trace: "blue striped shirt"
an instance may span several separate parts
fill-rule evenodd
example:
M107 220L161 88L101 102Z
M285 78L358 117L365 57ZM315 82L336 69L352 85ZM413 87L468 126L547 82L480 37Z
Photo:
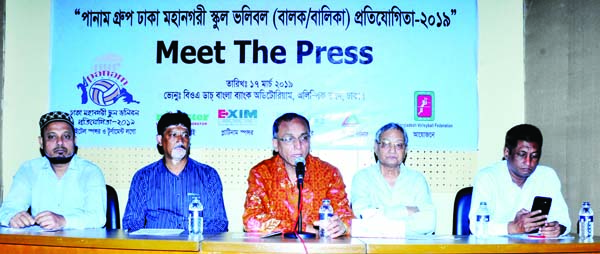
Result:
M211 233L228 232L228 221L223 201L221 180L216 170L209 166L188 158L187 164L179 175L175 175L167 169L162 159L148 165L136 172L132 180L129 192L129 197L123 219L123 228L132 232L142 228L180 228L187 231L188 227L187 219L189 200L187 193L195 193L200 194L200 200L204 207L204 233Z

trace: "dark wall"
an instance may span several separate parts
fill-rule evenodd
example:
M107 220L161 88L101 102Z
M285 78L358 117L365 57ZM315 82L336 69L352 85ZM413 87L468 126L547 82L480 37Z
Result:
M600 214L600 151L600 14L600 1L588 0L525 0L525 120L540 127L544 135L543 155L541 163L553 167L557 172L562 182L563 192L568 203L573 232L577 232L577 215L582 201L589 200L597 214ZM600 222L596 224L594 229L598 232ZM510 103L509 97L506 103Z

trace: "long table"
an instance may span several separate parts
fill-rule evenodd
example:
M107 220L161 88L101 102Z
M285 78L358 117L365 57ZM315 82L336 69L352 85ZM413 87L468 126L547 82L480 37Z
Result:
M564 239L534 239L511 237L491 237L484 239L462 236L432 236L397 239L385 238L354 238L348 237L329 240L307 239L303 242L297 239L287 239L277 236L262 238L256 234L235 232L213 235L205 235L201 242L186 235L162 236L142 236L132 235L120 230L105 230L101 229L85 230L69 230L53 232L24 232L0 228L0 253L12 254L23 253L181 253L337 253L600 253L600 237L582 240L575 236Z

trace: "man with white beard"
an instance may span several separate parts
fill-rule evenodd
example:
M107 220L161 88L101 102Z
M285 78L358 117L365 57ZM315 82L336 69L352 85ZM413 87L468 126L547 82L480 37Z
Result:
M132 180L129 192L129 197L123 219L123 228L131 232L144 228L181 229L188 230L188 207L190 200L187 194L198 194L204 209L204 233L218 233L228 231L228 220L226 215L222 193L222 183L216 170L212 167L189 158L190 146L191 121L186 113L179 111L175 113L166 113L160 119L157 125L157 148L163 158L138 170Z

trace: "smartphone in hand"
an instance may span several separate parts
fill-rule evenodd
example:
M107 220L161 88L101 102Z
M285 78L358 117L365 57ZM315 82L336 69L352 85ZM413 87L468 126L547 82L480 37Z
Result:
M541 213L535 216L547 215L549 214L550 206L551 208L552 198L549 197L537 196L534 199L530 212L541 210ZM540 230L536 229L526 233L536 233Z
M534 199L532 207L530 211L532 212L535 211L540 210L542 211L540 215L548 215L551 206L552 200L553 199L549 197L537 196Z

